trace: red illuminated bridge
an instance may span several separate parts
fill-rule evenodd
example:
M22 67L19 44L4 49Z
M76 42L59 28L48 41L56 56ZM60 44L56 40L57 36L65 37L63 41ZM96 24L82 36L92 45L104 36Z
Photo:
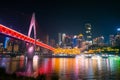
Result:
M13 37L27 42L30 43L35 44L36 42L36 45L43 47L52 51L53 51L55 50L56 49L48 45L38 41L35 42L35 39L34 39L23 34L14 30L9 28L5 26L0 24L0 33Z

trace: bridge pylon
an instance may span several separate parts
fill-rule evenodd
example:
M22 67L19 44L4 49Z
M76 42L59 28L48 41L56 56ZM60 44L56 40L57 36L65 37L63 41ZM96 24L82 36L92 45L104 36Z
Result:
M28 43L26 45L27 49L27 53L26 54L28 59L33 59L34 53L35 55L36 42L36 31L35 18L35 13L33 13L32 16L30 24L28 33L28 37L30 37L32 31L32 27L34 31L34 37L35 41L34 44Z

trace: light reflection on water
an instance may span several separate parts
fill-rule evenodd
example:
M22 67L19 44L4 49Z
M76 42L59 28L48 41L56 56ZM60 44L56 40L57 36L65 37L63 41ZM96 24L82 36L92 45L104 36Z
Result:
M59 78L62 80L68 80L89 79L105 79L120 78L119 76L120 74L120 57L116 56L107 58L103 58L99 57L95 58L84 58L83 56L79 56L75 58L43 58L36 56L33 58L33 62L32 60L26 61L25 57L21 56L22 57L12 58L1 58L0 61L0 67L2 67L6 68L6 72L8 73L12 73L16 72L16 74L26 76L31 76L36 77L40 74L44 74L49 75L46 77L50 77L50 76L55 73L58 74Z

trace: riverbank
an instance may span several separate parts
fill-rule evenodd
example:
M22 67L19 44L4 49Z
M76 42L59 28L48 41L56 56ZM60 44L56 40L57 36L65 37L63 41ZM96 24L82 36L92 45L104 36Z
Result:
M49 58L75 58L76 55L43 55L40 57Z

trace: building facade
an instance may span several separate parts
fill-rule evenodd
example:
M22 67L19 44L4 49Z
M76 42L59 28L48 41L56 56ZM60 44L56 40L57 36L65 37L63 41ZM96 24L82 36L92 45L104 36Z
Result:
M85 26L86 39L87 41L91 41L92 39L92 28L90 23L86 23Z

